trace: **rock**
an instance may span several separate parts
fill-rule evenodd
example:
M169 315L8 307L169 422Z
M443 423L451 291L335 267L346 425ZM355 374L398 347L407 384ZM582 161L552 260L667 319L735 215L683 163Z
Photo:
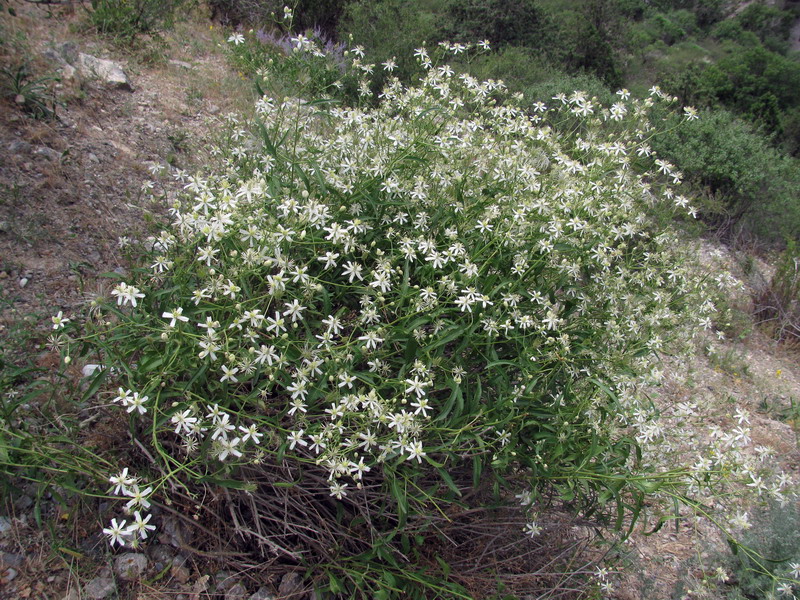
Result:
M15 579L17 575L17 570L13 568L8 568L1 572L0 573L0 585L5 585L9 583ZM227 600L227 595L225 599Z
M241 583L237 583L228 589L225 593L224 600L245 600L247 592L246 588Z
M75 589L73 588L68 591L66 595L61 599L63 600L81 600L79 592Z
M195 67L192 65L186 62L178 60L173 59L169 59L169 64L189 70L193 70Z
M219 593L225 592L236 585L238 581L235 576L231 571L221 570L215 576L216 592Z
M284 575L281 580L278 591L278 595L282 597L292 597L303 587L301 574L294 572L289 572Z
M276 597L265 587L261 587L253 594L247 600L276 600Z
M14 140L9 144L8 149L11 153L16 154L20 154L29 152L31 148L31 144L25 141L21 140Z
M170 570L170 575L178 582L183 584L187 583L191 575L188 569L183 566L173 565Z
M74 65L78 63L79 59L79 54L77 46L74 42L69 41L56 45L55 50L67 64Z
M84 366L81 371L83 377L90 377L95 374L98 370L102 370L104 368L98 364L93 364L91 363Z
M84 588L84 593L86 597L92 600L102 600L108 597L115 592L116 588L113 578L103 577L99 577L90 581Z
M89 152L88 157L89 161L98 164L100 161L96 154Z
M53 162L60 160L62 154L53 149L46 146L41 146L34 151L35 154L42 156L49 160Z
M1 552L0 555L0 568L20 568L24 562L24 558L21 554Z
M176 517L166 516L162 521L161 533L158 538L161 543L170 545L176 548L180 548L186 544L190 544L191 540L191 531L186 528Z
M76 66L83 76L96 76L104 82L117 88L132 91L133 89L127 76L119 63L110 60L102 59L83 53L79 53Z
M6 517L0 515L0 536L3 536L12 531L12 525L10 520ZM4 270L0 275L0 279L3 279L2 274L5 273L7 278L7 274Z
M127 581L133 581L139 579L143 574L147 568L148 564L148 559L144 554L138 553L125 553L117 557L115 561L115 571L120 578Z
M150 558L153 562L156 571L160 572L169 564L173 564L173 560L175 557L174 551L168 546L162 544L158 544L151 547L148 552Z
M18 283L20 288L24 288L29 283L29 279L25 277L24 277L20 279Z

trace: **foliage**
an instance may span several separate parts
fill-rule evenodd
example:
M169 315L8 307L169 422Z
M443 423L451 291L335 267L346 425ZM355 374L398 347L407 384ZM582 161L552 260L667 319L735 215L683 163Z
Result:
M51 119L56 117L57 102L53 88L53 83L57 80L53 77L49 76L34 78L28 65L24 64L16 67L0 67L0 87L5 97L18 107L36 118L45 119Z
M744 537L745 543L760 555L767 558L767 562L757 564L748 553L736 552L730 558L730 568L733 572L735 585L725 596L732 600L743 600L751 598L791 597L792 588L796 589L800 575L800 514L795 503L771 503L769 506L757 512L753 526Z
M254 27L264 27L280 21L287 3L282 0L210 0L208 4L212 11L212 18L221 20L224 24L235 27L248 25ZM332 37L335 33L338 22L347 4L347 0L298 0L290 3L294 16L294 27L296 31L302 31L308 29L316 29L328 37Z
M800 232L800 208L796 201L800 186L796 160L783 155L769 144L769 140L725 110L705 111L699 123L690 128L673 119L673 126L653 139L653 147L661 154L672 157L678 167L706 200L700 208L711 224L730 233L742 225L769 241L781 241L784 236L797 236Z
M336 44L327 39L318 31L310 31L305 35L294 36L280 33L275 30L259 30L252 35L235 34L229 38L235 42L230 47L230 54L235 66L253 80L261 95L266 89L272 97L283 97L287 95L317 98L332 97L348 103L356 103L362 97L371 97L373 84L361 77L369 75L357 61L354 65L346 58L350 53L344 44ZM357 49L356 54L363 54Z
M175 16L176 12L187 4L187 0L92 0L89 15L90 22L101 33L106 34L126 40L130 40L141 34L154 34L171 27Z
M787 247L779 258L776 270L768 286L757 294L755 301L754 315L757 321L771 330L773 337L780 341L792 340L797 341L800 337L800 251L794 239L789 239Z

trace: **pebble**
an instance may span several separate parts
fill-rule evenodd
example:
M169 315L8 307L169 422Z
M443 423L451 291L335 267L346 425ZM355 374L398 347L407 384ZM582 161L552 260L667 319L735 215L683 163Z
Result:
M183 584L187 583L190 577L190 572L185 566L173 564L170 570L170 574L174 579Z
M276 597L265 587L261 587L254 593L247 600L276 600Z
M28 278L24 277L20 279L18 283L20 288L24 288L28 284L29 280Z
M144 554L138 553L126 553L118 556L115 561L115 571L120 578L127 581L133 581L139 579L143 574L147 568L148 564L148 559Z
M113 578L99 577L90 581L84 588L84 592L86 597L92 600L103 600L115 592L116 588Z
M0 536L4 535L11 531L12 527L11 522L7 517L0 516Z
M21 567L24 561L24 557L20 554L14 553L10 553L2 552L0 555L0 568L17 568Z
M234 575L231 571L221 570L215 575L216 591L218 593L225 592L237 584L238 582Z
M63 600L81 600L79 592L75 589L74 588L69 590L67 594L61 599Z
M247 592L246 588L241 583L237 583L226 591L224 596L225 600L245 600Z
M17 570L9 567L4 571L0 574L0 585L5 585L9 583L15 579L17 575Z

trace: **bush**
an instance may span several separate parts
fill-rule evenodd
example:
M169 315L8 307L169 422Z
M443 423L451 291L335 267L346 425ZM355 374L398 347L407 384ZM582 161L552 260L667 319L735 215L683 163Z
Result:
M800 341L800 252L795 241L790 239L786 248L779 258L776 270L768 286L757 294L754 303L754 314L756 321L769 329L773 337L779 341Z
M630 100L624 93L612 107L601 107L579 91L535 106L532 117L499 85L457 75L421 48L417 51L427 76L414 88L391 82L377 108L340 108L325 102L259 99L253 124L230 118L219 128L225 137L216 169L184 179L186 193L171 203L173 225L142 249L146 265L120 281L83 322L54 317L68 359L99 355L102 368L90 376L90 387L119 405L148 461L130 460L110 476L114 494L123 496L133 524L114 522L105 531L113 544L141 543L149 534L147 508L156 494L175 503L201 485L226 489L242 550L269 549L280 563L305 567L319 590L343 597L463 597L471 577L493 582L508 573L495 568L460 574L436 550L448 523L470 523L462 543L499 538L471 520L516 508L515 530L503 533L503 544L529 568L544 546L540 536L559 530L537 511L553 502L621 529L636 520L648 495L684 486L677 471L654 473L641 454L659 424L637 386L660 378L654 356L679 349L710 323L714 305L678 250L682 244L651 220L654 210L684 210L686 203L662 182L675 173L665 160L654 164L643 138L653 101Z
M89 13L90 21L100 33L106 34L125 39L131 39L140 34L152 34L171 28L176 11L187 4L187 0L92 0L91 5L92 9Z
M731 588L725 596L731 600L744 600L750 598L791 597L791 590L795 589L800 579L800 514L795 503L780 504L772 503L757 512L750 532L744 536L744 541L753 552L736 552L729 558L731 570L736 578L731 581Z
M282 20L286 3L282 0L209 0L209 6L212 11L212 18L220 20L223 24L234 27L241 26L261 27L270 26ZM330 38L335 35L338 23L347 3L346 0L300 0L292 3L293 11L293 24L296 30L316 29Z
M783 155L771 146L768 139L726 111L714 110L705 112L700 122L689 127L673 118L673 126L663 134L654 138L653 145L658 152L670 158L708 201L700 208L711 225L730 234L743 226L770 242L780 242L786 236L797 236L800 232L800 207L796 200L800 187L796 160Z

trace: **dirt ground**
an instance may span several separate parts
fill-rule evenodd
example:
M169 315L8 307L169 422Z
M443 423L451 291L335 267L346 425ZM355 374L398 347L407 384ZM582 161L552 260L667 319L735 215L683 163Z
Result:
M141 239L154 231L165 216L163 205L152 203L144 186L151 178L151 164L193 170L211 133L208 119L245 108L251 96L247 84L229 67L220 48L225 35L200 14L177 26L158 51L122 47L85 29L85 15L73 6L37 6L16 2L18 17L3 16L3 26L26 56L0 55L6 65L28 62L37 75L58 75L59 64L47 58L46 51L70 41L82 52L120 62L130 79L133 91L110 87L98 79L79 77L59 82L54 89L60 101L56 120L36 120L26 115L10 96L0 100L0 344L9 344L11 336L27 329L43 364L54 359L43 345L52 314L74 311L105 285L99 274L128 268L120 237ZM800 370L796 354L781 348L756 330L736 339L716 343L716 358L700 357L694 365L671 365L676 371L691 370L693 386L667 386L660 400L666 407L692 397L702 405L706 423L731 428L734 405L750 411L753 442L775 448L775 461L797 479L800 469L796 422L790 414L794 402L800 401ZM53 538L29 517L30 505L14 503L0 522L0 597L79 600L78 586L109 574L96 534L89 526L72 529L76 550L52 548ZM705 526L688 520L650 537L636 536L628 544L631 573L620 579L615 598L668 598L681 580L698 575L695 558L721 545L722 539ZM203 567L189 560L183 570L168 570L156 581L136 585L127 592L131 598L206 598ZM741 273L732 255L722 247L710 246L704 252L732 270L746 285L756 285Z

